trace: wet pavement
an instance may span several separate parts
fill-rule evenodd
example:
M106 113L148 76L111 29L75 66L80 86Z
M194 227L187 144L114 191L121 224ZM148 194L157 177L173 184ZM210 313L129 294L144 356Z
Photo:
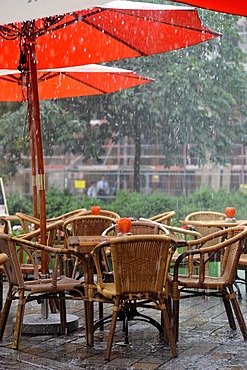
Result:
M123 341L122 324L118 324L112 350L111 361L105 363L104 352L108 330L106 325L104 332L96 331L94 348L87 347L86 343L83 317L84 311L82 302L74 301L68 302L68 313L79 316L79 329L72 333L63 336L55 335L22 335L19 352L11 349L13 319L15 311L15 305L11 310L11 315L6 332L0 346L0 369L31 370L38 369L53 370L102 369L165 370L193 370L198 369L211 370L234 370L247 369L247 341L243 340L239 328L236 333L230 331L222 302L216 298L208 298L199 297L191 299L182 300L181 304L180 327L180 335L178 345L178 358L174 359L171 355L170 348L159 342L159 335L157 329L144 322L138 321L131 321L129 330L130 344L124 346ZM40 312L40 306L34 302L27 305L26 314ZM241 302L241 309L247 321L247 297L243 289L243 298ZM153 317L159 319L159 312L149 311ZM94 308L97 312L97 304Z

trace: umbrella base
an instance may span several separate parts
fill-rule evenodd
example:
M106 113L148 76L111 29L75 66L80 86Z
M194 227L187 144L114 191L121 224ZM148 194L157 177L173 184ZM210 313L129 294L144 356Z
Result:
M22 328L22 334L46 335L49 334L60 334L60 313L50 313L47 319L42 318L40 314L28 314L24 316ZM78 329L79 325L79 318L75 315L67 314L67 332L72 332ZM15 320L12 321L15 323Z

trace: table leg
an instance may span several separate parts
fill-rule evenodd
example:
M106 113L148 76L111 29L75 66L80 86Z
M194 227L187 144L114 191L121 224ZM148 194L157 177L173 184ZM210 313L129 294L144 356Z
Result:
M85 307L86 335L87 345L92 346L94 345L94 332L93 328L94 322L94 307L92 299L94 291L94 271L93 266L94 266L92 258L89 258L88 263L88 270L86 276L85 274L85 279L87 295L88 300L86 301L85 302Z

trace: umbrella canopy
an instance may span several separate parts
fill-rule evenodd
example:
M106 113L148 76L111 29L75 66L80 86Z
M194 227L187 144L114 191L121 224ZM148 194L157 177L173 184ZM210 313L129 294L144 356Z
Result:
M84 66L69 67L58 69L48 69L37 72L39 96L40 100L55 99L94 95L107 94L142 84L153 82L154 80L142 76L134 72L129 70L99 65L82 65ZM27 100L27 95L26 74L15 71L0 70L0 101L20 101Z
M243 16L247 16L247 5L246 0L184 0L186 1L172 0L175 2L185 3L191 5L198 7L205 8L211 10Z
M24 21L29 20L60 14L91 7L96 6L107 2L103 0L51 0L10 0L1 2L0 23L1 24Z
M24 22L0 26L0 69L16 69L20 63L20 56L24 53L29 43L35 43L36 51L36 64L38 69L56 68L124 59L161 53L186 47L206 41L219 36L219 34L208 29L202 24L196 9L188 7L173 6L123 1L114 1L103 6L45 19L38 19L32 22Z

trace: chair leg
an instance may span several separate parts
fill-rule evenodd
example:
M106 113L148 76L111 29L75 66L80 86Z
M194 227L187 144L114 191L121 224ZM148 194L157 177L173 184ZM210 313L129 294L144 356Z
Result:
M239 326L243 336L244 340L247 340L247 329L246 324L241 311L240 307L232 286L229 286L229 290L230 294L229 293L229 298L232 304Z
M111 351L116 325L119 309L120 301L120 297L117 296L115 300L114 306L113 309L113 314L111 323L110 330L108 338L106 351L105 354L105 360L109 361L110 359Z
M2 340L7 322L11 306L12 302L11 295L12 297L12 288L10 285L9 287L6 298L3 310L2 309L0 324L0 340Z
M173 333L170 322L166 307L163 301L161 304L163 315L163 319L166 336L169 342L169 343L173 357L178 357L177 352L175 339ZM165 341L166 343L166 340Z
M224 296L223 297L223 301L229 324L229 325L232 330L236 330L236 326L233 313L232 310L232 308L229 300L228 295Z
M174 337L176 342L178 341L179 331L179 299L173 299L172 302L172 316L171 314L172 325Z
M2 310L3 304L3 272L0 272L0 311Z
M59 293L60 311L60 334L62 335L66 333L67 324L66 315L66 309L65 294L63 293Z
M20 290L19 295L18 306L17 310L15 327L14 331L13 338L12 348L18 350L21 337L21 334L23 319L25 307L25 296L24 298L25 293L24 290Z
M99 302L99 307L98 305L99 309L99 320L102 320L102 322L100 326L100 330L103 331L104 329L104 324L102 318L103 320L103 303L101 302Z

